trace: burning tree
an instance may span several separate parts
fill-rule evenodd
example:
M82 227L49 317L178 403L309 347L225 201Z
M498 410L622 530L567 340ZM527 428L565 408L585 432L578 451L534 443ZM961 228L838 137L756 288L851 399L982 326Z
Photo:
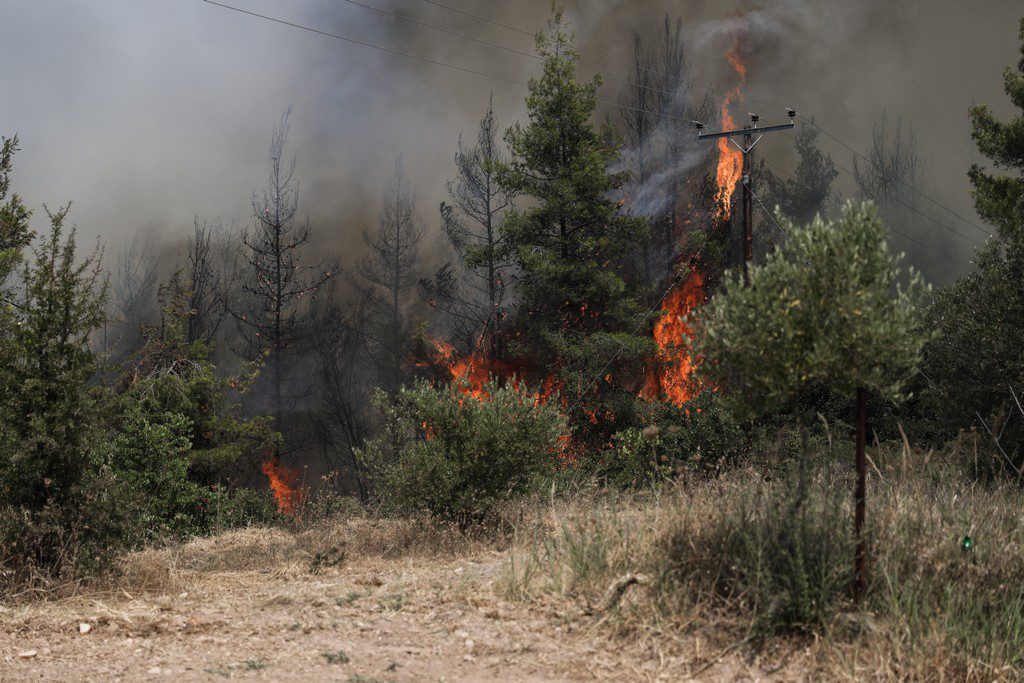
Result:
M682 229L689 225L688 214L696 202L694 196L705 189L699 178L706 170L703 165L693 166L694 142L689 130L690 120L706 120L711 113L710 97L694 100L682 35L682 20L673 22L667 15L663 22L660 42L650 48L639 31L634 31L632 63L625 88L620 95L622 127L626 146L622 153L622 162L630 171L630 181L623 187L627 204L635 213L651 217L652 233L646 238L630 262L633 278L650 287L661 280L679 251Z
M289 126L290 108L274 128L268 159L268 182L264 193L252 197L255 228L243 236L241 284L242 295L230 310L237 323L241 346L240 355L251 361L267 358L272 396L271 403L277 431L282 430L287 372L286 363L295 357L311 334L308 302L333 274L325 264L309 266L302 263L303 252L310 239L310 224L299 220L297 182L295 175L297 158L286 154ZM280 466L281 447L275 445L272 464Z
M918 363L925 338L916 331L917 302L927 289L913 270L905 275L887 249L886 231L873 206L847 204L838 221L826 222L819 218L804 227L788 226L791 239L767 257L765 264L751 269L749 288L729 282L701 313L700 351L707 359L701 373L717 386L728 389L723 397L739 417L752 417L787 404L794 410L802 435L804 422L797 399L801 390L813 383L825 383L846 394L856 394L857 456L858 472L856 532L860 533L865 506L864 471L867 392L895 400L903 398L903 385ZM866 545L859 539L857 558L857 596L864 590Z
M610 128L599 129L590 122L596 103L596 89L601 79L581 83L576 77L577 52L559 11L549 23L549 33L538 37L537 48L544 61L542 77L531 79L527 101L529 124L512 126L505 137L514 159L499 168L498 180L508 192L523 194L533 200L530 208L511 212L502 228L519 273L515 288L519 306L511 323L510 352L533 368L556 375L571 395L586 392L587 397L570 417L577 425L601 424L600 431L606 431L629 412L636 393L629 388L652 349L649 339L636 333L643 313L636 297L611 265L618 258L635 250L648 233L645 220L625 215L609 194L623 184L628 174L608 171L618 154ZM616 371L609 374L603 365L616 353Z

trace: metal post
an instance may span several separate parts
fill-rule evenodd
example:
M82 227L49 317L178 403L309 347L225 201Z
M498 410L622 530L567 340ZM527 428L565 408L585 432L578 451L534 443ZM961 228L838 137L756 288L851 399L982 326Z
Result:
M750 165L749 156L752 148L751 141L751 135L748 131L743 137L742 175L743 195L743 270L744 286L749 286L750 282L749 271L753 258L752 209L752 192L750 174ZM745 130L749 130L749 126L745 126Z
M855 439L856 455L856 476L854 532L856 542L854 574L854 596L855 604L860 605L867 587L867 571L866 567L867 551L867 545L864 536L864 529L866 502L866 478L867 398L865 389L861 386L857 391L856 435Z

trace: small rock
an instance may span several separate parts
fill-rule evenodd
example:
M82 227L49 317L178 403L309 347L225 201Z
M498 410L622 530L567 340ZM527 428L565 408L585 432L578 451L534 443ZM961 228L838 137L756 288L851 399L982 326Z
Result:
M474 641L470 639L466 639L465 642L466 649L471 652L474 649L475 643Z
M83 635L88 634L91 629L91 624L84 622L79 623L79 633Z
M25 660L34 658L38 655L36 650L27 650L18 653L18 658Z
M154 666L149 669L147 673L150 675L160 675L162 672L161 668L157 666Z

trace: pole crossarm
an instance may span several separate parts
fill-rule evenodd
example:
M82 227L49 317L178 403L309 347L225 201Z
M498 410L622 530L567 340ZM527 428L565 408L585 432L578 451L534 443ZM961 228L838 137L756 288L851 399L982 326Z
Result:
M789 123L760 127L753 127L734 130L711 133L698 133L698 139L709 139L725 137L730 137L739 135L746 136L773 131L795 128L795 123L789 121Z
M762 127L758 126L760 116L750 113L750 119L753 125L748 125L743 128L712 133L701 133L704 123L697 121L692 122L698 127L698 140L719 139L726 138L736 146L742 154L742 167L741 171L743 202L743 230L742 245L743 258L742 262L744 286L750 286L750 265L753 260L752 193L750 171L750 155L754 147L765 133L795 128L795 120L782 124L776 124ZM796 115L795 110L790 110L789 115L792 120ZM742 136L742 143L733 138Z

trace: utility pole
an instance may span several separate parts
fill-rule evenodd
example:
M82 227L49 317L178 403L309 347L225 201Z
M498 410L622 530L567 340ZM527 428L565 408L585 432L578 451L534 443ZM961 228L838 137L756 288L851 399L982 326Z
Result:
M740 129L710 133L700 133L706 124L697 121L693 122L698 130L698 139L703 140L727 137L742 152L742 171L741 180L743 187L743 271L744 285L749 287L749 267L753 260L752 205L753 195L750 174L751 167L749 157L753 149L765 133L794 128L795 124L792 120L789 123L758 127L759 115L750 113L751 123ZM796 110L790 109L786 111L791 120L795 118L797 114ZM735 137L742 137L742 143L736 141Z

